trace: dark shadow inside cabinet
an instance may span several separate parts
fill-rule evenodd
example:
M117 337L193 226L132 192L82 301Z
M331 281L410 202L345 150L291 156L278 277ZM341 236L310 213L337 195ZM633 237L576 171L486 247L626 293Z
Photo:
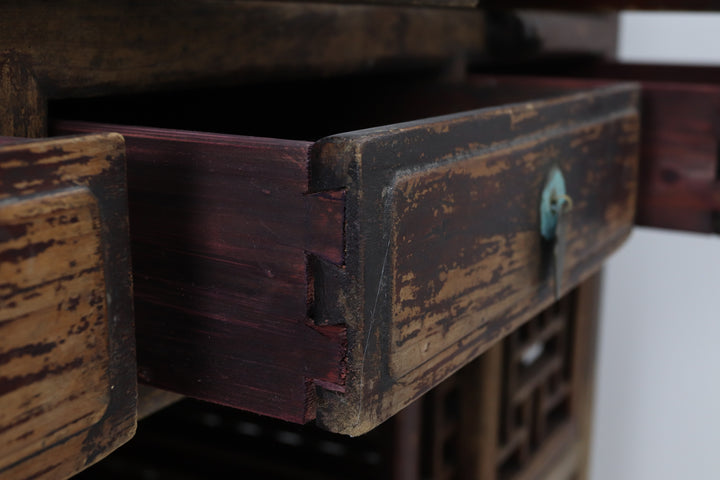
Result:
M314 141L333 134L388 125L482 108L555 97L581 90L583 85L540 85L535 87L486 76L468 76L461 80L435 77L377 76L350 76L308 81L267 83L228 88L167 91L129 95L50 101L49 117L55 119L220 133L238 135Z

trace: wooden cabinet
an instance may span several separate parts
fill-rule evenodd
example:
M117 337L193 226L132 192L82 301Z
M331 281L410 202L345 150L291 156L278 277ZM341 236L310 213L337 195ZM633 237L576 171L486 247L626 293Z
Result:
M486 77L459 84L433 84L406 90L386 107L390 116L469 111L328 136L315 143L100 124L58 122L57 133L120 132L127 141L138 341L139 378L146 383L202 399L300 423L313 419L328 430L354 435L365 433L401 410L541 310L555 299L554 256L562 269L559 292L566 292L598 269L605 257L621 244L632 228L636 201L638 142L637 86L629 84L582 90L553 89L516 91ZM561 251L541 236L541 194L553 169L564 172L567 194L572 200ZM500 105L476 110L470 108L496 101ZM375 106L377 121L386 115Z
M0 472L10 478L69 476L102 457L133 435L136 379L163 389L297 423L314 421L325 429L352 435L365 434L401 411L401 425L423 395L452 376L483 353L473 372L494 384L471 392L487 407L470 420L505 435L479 447L485 463L469 472L505 479L507 458L522 458L526 472L549 472L552 459L565 458L576 474L582 463L578 447L587 434L587 410L570 410L560 436L534 410L553 410L553 399L527 400L528 385L512 382L508 357L524 356L517 344L524 328L555 339L557 322L536 319L538 314L596 273L604 260L631 233L640 194L641 220L657 225L717 231L715 178L699 195L692 182L698 169L706 173L708 150L679 176L673 163L636 162L640 153L639 84L611 82L521 81L465 75L469 58L488 59L489 17L484 11L401 6L260 2L183 2L170 8L160 2L71 2L53 8L34 0L5 10L0 23L0 134L33 137L102 132L88 137L59 138L1 147L0 272L0 348L0 441L7 445ZM542 239L543 192L559 174L566 191L549 197L568 203L557 239ZM566 395L557 401L586 406L589 385L554 369L548 374ZM134 350L122 145L127 147L127 177L138 356ZM667 153L676 147L663 133L679 124L670 122L655 132ZM21 279L41 295L16 301ZM472 1L417 0L417 4L472 6ZM535 419L514 429L507 409ZM20 380L38 391L14 394ZM638 187L639 178L659 184L653 189ZM65 234L75 247L50 241ZM96 309L94 324L80 310ZM590 359L572 360L587 371Z
M125 176L124 142L117 133L39 141L0 140L0 276L0 460L0 475L4 478L64 478L102 458L134 435L136 421L136 378Z

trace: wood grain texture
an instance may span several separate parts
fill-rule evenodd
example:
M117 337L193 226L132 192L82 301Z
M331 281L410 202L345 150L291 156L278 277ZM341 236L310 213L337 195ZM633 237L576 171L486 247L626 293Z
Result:
M346 260L342 271L329 266L323 275L335 277L334 290L325 293L348 326L348 374L344 393L322 392L317 419L325 428L350 434L362 434L411 402L553 301L548 249L539 236L539 197L551 166L558 165L564 173L575 206L569 220L563 284L564 292L592 274L630 232L635 213L639 122L637 85L609 87L572 95L338 135L318 142L312 152L311 189L346 188Z
M213 82L234 84L281 75L286 78L365 71L383 68L398 69L404 66L442 66L451 58L482 51L484 46L484 16L480 10L470 10L310 3L185 1L169 7L162 1L134 2L129 0L61 2L49 9L44 1L32 0L19 4L6 6L0 19L0 45L23 60L24 68L35 75L46 96L53 98L139 90L157 90L161 87Z
M46 129L46 102L34 74L30 69L26 58L12 51L2 51L0 55L0 135L26 137L42 137Z
M573 373L571 413L576 422L581 442L579 453L579 480L585 480L589 478L590 450L593 427L595 387L596 381L598 329L602 296L603 271L601 270L581 285L578 291L575 306L576 321L573 336L574 347L573 354Z
M296 422L306 422L315 416L315 384L342 391L344 382L345 331L343 325L316 326L309 316L308 254L318 261L341 264L344 256L343 232L344 194L341 190L307 195L309 143L201 133L92 124L66 123L57 125L58 132L116 131L126 139L137 325L139 377L143 382L190 396Z
M8 144L6 138L0 152L0 444L3 452L0 467L2 478L65 478L99 460L134 435L136 386L123 141L119 135L106 135Z
M578 2L567 0L521 0L503 1L495 0L491 1L485 0L482 4L487 7L506 8L562 10L574 11L581 10L596 10L600 11L625 9L640 10L707 10L714 11L720 9L720 3L716 0L597 0Z
M637 221L638 225L720 234L720 85L695 85L653 82L643 82L643 127L641 184Z
M708 233L720 233L720 69L714 68L663 67L609 64L600 62L588 64L568 71L552 69L548 74L582 76L597 78L521 77L505 77L503 82L528 88L554 87L559 88L579 88L610 84L618 79L634 79L642 82L641 109L643 113L641 147L640 175L636 224L644 226Z

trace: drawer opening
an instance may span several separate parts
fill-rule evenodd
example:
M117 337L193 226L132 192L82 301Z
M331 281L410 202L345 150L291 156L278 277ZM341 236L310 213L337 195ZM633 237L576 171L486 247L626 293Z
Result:
M49 107L50 118L128 125L263 137L313 141L334 134L488 107L555 97L582 90L582 85L555 85L545 82L541 85L535 86L487 76L472 76L464 81L417 80L394 76L388 77L350 76L342 78L286 83L270 83L230 88L195 90L51 101Z

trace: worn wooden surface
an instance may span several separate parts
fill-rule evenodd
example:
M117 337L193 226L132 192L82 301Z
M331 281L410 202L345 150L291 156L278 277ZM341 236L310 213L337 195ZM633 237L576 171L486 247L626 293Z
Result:
M64 478L99 460L132 436L135 429L136 382L123 140L118 134L10 144L7 138L0 150L0 447L0 475L4 478Z
M124 135L127 146L129 195L135 289L139 376L143 382L183 394L296 422L306 422L315 416L315 385L342 390L344 382L344 326L315 327L308 313L308 255L335 265L343 262L343 191L307 195L308 142L291 141L104 125L64 123L57 126L58 132L115 131Z
M12 51L0 51L0 135L24 137L42 137L46 129L46 116L47 108L45 98L35 77L24 57Z
M637 85L608 87L585 93L339 135L318 142L312 151L311 189L346 188L346 257L343 269L325 265L324 275L337 278L325 297L336 301L327 305L348 327L348 370L344 393L322 392L317 421L331 430L360 435L411 402L552 301L551 255L539 236L538 202L550 168L555 164L563 171L574 206L569 218L563 276L563 292L589 276L630 232L635 213L639 122Z
M601 11L627 9L638 10L716 10L720 9L720 2L716 0L595 0L589 1L555 0L513 0L509 1L491 0L483 0L482 5L487 7L504 8L539 9L562 10L594 10Z
M31 0L5 6L0 21L0 46L23 60L23 68L34 75L46 96L53 98L139 90L150 90L197 83L238 83L281 76L288 78L388 69L441 66L453 57L482 52L484 45L484 14L479 10L412 8L397 6L344 5L301 2L210 2L194 0L177 3L170 8L163 1L135 2L127 0L61 2L49 9L43 1Z
M583 457L589 444L594 357L595 321L598 309L599 275L594 275L553 305L521 326L478 358L444 381L421 400L425 407L424 428L423 478L476 480L585 478L586 466Z
M608 64L591 64L573 73L601 78L631 78L642 82L642 101L643 123L640 190L637 221L639 225L708 233L720 233L720 68L672 67Z
M720 85L689 85L654 82L644 82L643 87L643 136L641 188L640 192L637 223L648 226L711 233L720 233L720 166L718 162L720 150Z
M636 224L644 226L708 233L720 233L720 68L661 67L612 64L589 62L570 69L558 66L550 67L543 73L590 77L586 78L571 78L528 76L507 77L503 81L519 87L534 88L548 87L565 88L580 88L608 84L619 79L634 79L642 82L641 100L642 120L640 176Z

